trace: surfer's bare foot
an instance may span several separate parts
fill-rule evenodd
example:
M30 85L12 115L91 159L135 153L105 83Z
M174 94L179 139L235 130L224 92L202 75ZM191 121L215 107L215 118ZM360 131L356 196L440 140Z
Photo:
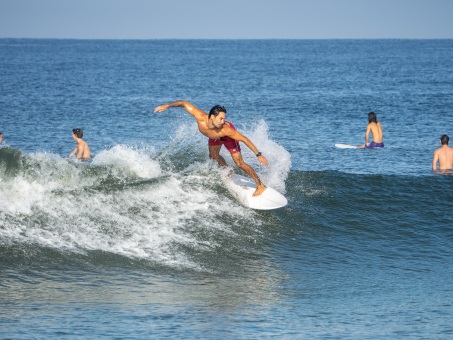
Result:
M255 191L252 196L255 197L260 195L265 191L267 187L265 185L261 184L260 184Z

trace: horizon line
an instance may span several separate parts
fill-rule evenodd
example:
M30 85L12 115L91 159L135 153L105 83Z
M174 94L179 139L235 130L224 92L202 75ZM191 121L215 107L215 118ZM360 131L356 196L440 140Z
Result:
M5 40L9 39L10 40L16 39L17 40L139 40L143 41L160 40L453 40L453 38L414 38L400 37L384 38L386 37L378 38L346 38L342 37L332 38L73 38L75 37L69 38L43 37L0 37L0 39Z

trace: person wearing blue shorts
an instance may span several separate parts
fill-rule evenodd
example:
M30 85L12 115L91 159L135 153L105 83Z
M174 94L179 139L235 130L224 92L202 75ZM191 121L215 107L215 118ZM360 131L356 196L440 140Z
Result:
M383 134L382 127L381 123L377 121L376 113L372 112L371 111L368 115L368 120L369 122L366 129L365 140L365 144L358 146L358 148L382 148L384 147L383 138ZM372 142L369 142L369 135L371 131L372 137Z

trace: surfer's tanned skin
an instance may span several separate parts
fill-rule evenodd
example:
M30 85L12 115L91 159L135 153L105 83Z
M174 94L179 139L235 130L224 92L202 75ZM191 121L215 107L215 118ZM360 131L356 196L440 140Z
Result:
M76 154L76 159L86 160L90 159L90 150L87 143L82 139L83 137L83 131L80 129L73 129L72 136L73 138L76 142L77 143L75 148L72 153L68 156L69 158Z
M442 146L435 150L432 162L432 170L435 171L437 167L437 162L439 162L439 166L440 170L453 169L453 148L448 146L449 140L448 135L441 135L440 141Z
M370 112L368 115L369 123L367 126L365 137L365 144L357 147L360 148L365 148L369 146L370 145L369 140L369 133L371 132L373 138L373 142L376 143L383 143L383 135L382 126L380 122L377 122L376 114L374 112Z
M205 112L197 108L189 102L182 100L181 100L170 103L161 105L155 108L154 112L162 112L171 107L182 107L196 119L199 131L205 136L213 140L217 140L223 137L229 137L237 141L242 142L257 155L258 161L262 164L268 166L268 161L258 150L250 140L230 126L228 122L225 122L226 112L220 112L216 115L211 114L210 116ZM257 196L261 194L265 191L266 187L261 181L253 168L244 162L240 151L234 152L234 153L230 151L232 158L237 166L249 175L256 183L257 187L253 195L253 196ZM219 153L222 145L209 145L209 157L217 161L222 166L228 166L225 160Z

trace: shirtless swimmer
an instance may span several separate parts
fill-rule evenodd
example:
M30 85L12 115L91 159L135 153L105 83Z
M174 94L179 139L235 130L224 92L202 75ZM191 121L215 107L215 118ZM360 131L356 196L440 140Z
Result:
M83 137L83 132L82 130L77 128L78 129L73 129L72 134L73 139L74 139L77 143L75 148L71 154L69 154L68 159L76 154L76 158L80 160L89 160L91 156L90 154L90 150L88 144L82 139Z
M449 142L449 135L441 135L440 141L442 146L435 150L433 157L432 164L432 171L436 171L437 166L437 162L439 162L439 169L442 170L453 169L453 148L448 146Z
M383 134L382 127L381 123L377 121L376 113L372 112L371 111L368 115L369 124L367 126L365 137L365 144L359 146L356 148L380 148L384 147L383 138ZM370 144L368 141L369 139L369 133L371 132L373 139Z

